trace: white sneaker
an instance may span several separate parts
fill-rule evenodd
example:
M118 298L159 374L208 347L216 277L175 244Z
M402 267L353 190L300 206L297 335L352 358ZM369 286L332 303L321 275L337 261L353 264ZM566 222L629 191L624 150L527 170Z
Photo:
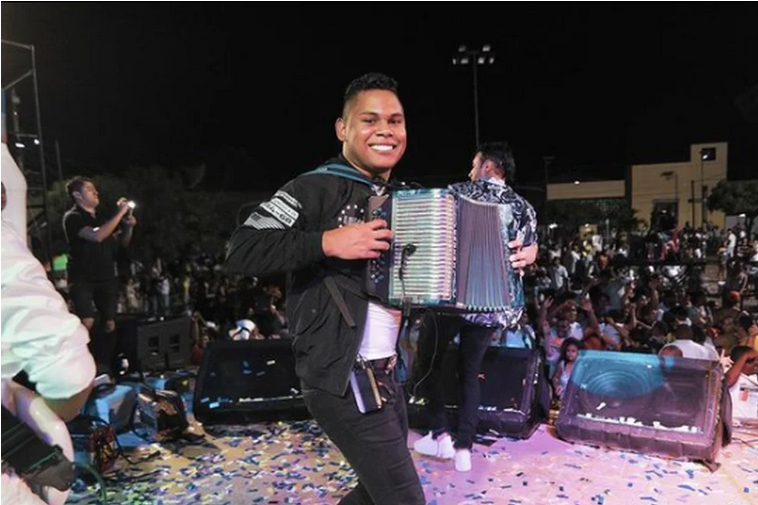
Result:
M431 432L424 437L416 441L413 446L415 451L425 455L445 459L452 459L455 455L455 451L452 440L449 434L446 433L440 436L435 440Z
M466 472L470 471L472 467L471 460L471 454L470 450L466 449L460 449L455 452L455 469L460 472Z

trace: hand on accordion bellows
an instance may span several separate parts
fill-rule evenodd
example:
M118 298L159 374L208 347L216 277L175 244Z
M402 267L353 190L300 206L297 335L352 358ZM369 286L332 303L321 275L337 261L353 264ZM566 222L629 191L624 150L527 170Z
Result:
M349 225L324 232L322 238L322 248L326 256L350 260L355 259L374 259L379 257L380 253L390 249L390 242L393 237L393 232L387 228L386 221L378 219L363 223Z
M520 238L510 242L507 245L516 252L509 257L513 268L523 268L535 262L538 251L538 246L534 244L523 248L523 243Z

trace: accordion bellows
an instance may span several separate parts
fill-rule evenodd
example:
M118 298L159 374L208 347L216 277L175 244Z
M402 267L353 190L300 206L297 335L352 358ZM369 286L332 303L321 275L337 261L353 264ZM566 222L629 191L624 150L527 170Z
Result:
M377 260L369 262L368 292L393 306L433 306L469 312L501 312L523 306L523 288L519 274L510 267L507 242L516 236L510 205L478 202L445 189L394 190L390 195L370 198L367 218L385 218L394 233L393 247Z

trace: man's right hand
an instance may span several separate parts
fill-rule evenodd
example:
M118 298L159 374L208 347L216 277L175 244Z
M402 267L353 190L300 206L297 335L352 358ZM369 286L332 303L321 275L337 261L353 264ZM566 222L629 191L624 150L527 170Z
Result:
M117 200L116 204L117 204L119 214L123 215L127 213L130 209L128 205L128 199L124 197L122 197Z
M349 260L358 259L377 259L381 253L390 249L390 242L394 235L392 231L388 229L386 221L377 219L365 223L353 224L324 232L322 236L322 248L326 256Z

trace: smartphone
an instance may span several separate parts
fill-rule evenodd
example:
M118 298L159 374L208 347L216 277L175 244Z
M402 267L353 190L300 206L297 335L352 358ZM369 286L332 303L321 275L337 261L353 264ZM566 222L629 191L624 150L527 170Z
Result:
M363 414L381 409L382 403L375 377L373 371L370 367L356 367L351 371L350 378L350 384L359 411Z

